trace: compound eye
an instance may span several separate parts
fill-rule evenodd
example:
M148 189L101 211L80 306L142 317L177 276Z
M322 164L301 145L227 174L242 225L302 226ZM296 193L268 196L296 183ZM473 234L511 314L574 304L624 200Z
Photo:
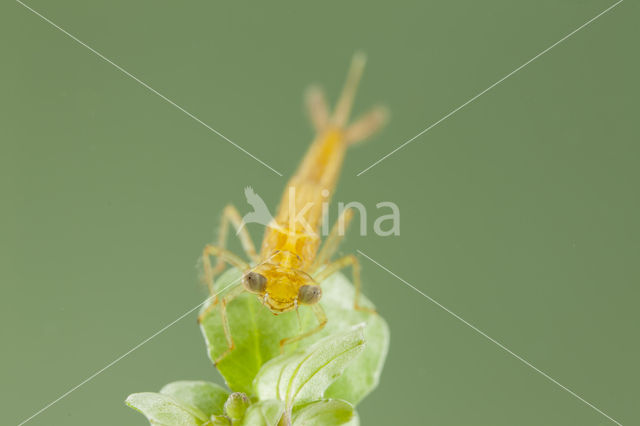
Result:
M313 304L317 303L321 299L322 293L320 286L316 285L303 285L299 290L298 297L298 301L303 304Z
M266 277L258 273L251 271L244 275L243 280L243 284L245 288L249 291L253 293L263 293L266 287L267 281Z

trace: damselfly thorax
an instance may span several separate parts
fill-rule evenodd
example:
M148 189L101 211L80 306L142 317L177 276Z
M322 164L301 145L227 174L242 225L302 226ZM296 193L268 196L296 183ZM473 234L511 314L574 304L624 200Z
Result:
M347 148L377 132L386 120L386 110L378 106L351 124L347 125L355 94L365 63L364 55L356 54L353 59L343 91L332 114L330 114L323 92L316 87L309 88L306 95L306 105L315 130L316 136L296 172L286 186L276 215L267 228L258 254L237 210L230 204L224 209L218 244L206 246L203 252L204 275L213 296L213 277L222 271L227 263L243 271L243 283L230 291L222 298L217 298L201 316L219 305L229 348L215 362L227 355L234 347L226 317L226 305L244 291L255 294L264 305L276 314L296 309L301 305L310 305L319 321L315 328L280 341L281 346L304 338L322 329L327 320L319 301L322 297L321 282L341 268L351 266L356 290L355 309L365 309L358 305L360 289L360 267L356 256L350 255L331 261L343 236L335 225L322 245L319 231L323 218L322 204L328 202L336 187ZM236 229L249 262L225 249L229 223ZM338 220L341 230L347 226L353 213L347 208ZM214 268L209 259L213 256L218 258Z

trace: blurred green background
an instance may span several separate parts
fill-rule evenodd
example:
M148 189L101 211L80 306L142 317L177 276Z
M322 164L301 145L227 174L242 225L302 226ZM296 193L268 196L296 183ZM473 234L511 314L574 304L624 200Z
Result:
M321 82L335 100L353 52L362 48L370 58L356 104L357 113L382 100L393 111L390 125L375 139L349 153L335 201L359 201L369 207L371 231L377 202L389 200L401 206L401 237L350 236L342 252L363 251L625 425L640 423L637 409L640 353L638 297L640 225L638 119L638 4L628 0L359 178L355 174L614 3L602 0L371 2L246 2L58 1L30 0L29 5L289 177L313 136L302 108L302 92L310 82ZM231 202L248 212L242 189L249 184L274 208L285 181L14 1L0 5L2 56L1 79L0 235L2 424L17 424L179 316L207 296L197 279L196 260L203 245L212 239L224 204ZM358 407L364 425L605 425L608 420L364 258L365 291L391 326L392 343L380 387ZM194 315L190 315L34 419L29 425L145 425L144 418L122 404L127 393L157 389L176 379L221 380L207 358ZM256 241L263 231L250 227Z

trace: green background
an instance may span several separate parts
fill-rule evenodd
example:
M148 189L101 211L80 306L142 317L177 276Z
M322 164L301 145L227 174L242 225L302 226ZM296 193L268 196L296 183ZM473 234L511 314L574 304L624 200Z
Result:
M336 200L359 201L368 207L371 232L378 202L392 200L401 208L401 237L349 236L342 252L363 251L625 425L639 423L639 252L640 234L638 106L638 3L628 0L362 176L355 174L612 4L603 0L371 2L248 2L58 1L31 0L27 4L286 175L292 174L312 135L300 101L306 84L320 81L335 100L353 51L365 49L370 59L356 104L356 113L381 100L392 110L391 124L374 140L349 152ZM18 423L200 302L207 294L197 280L196 260L203 245L212 239L224 204L231 202L248 212L242 189L249 184L274 208L285 181L17 3L8 0L0 6L2 58L0 73L0 185L2 193L0 232L2 425ZM364 425L611 425L606 418L519 361L363 257L365 290L390 324L392 342L380 387L358 407ZM144 425L145 419L122 404L130 392L158 390L165 383L182 378L221 381L208 359L193 313L34 419L30 425ZM249 228L257 241L262 229Z

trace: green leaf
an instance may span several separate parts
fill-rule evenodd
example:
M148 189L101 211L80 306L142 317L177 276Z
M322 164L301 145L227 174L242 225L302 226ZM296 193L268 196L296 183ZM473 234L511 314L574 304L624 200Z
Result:
M388 326L383 318L378 314L353 309L355 290L353 285L341 274L334 274L322 283L324 295L325 310L329 318L338 317L340 323L329 321L327 328L327 333L334 333L340 328L344 329L348 325L365 322L364 337L366 346L362 354L355 359L325 393L325 397L346 400L355 406L367 395L377 387L388 351L390 335ZM360 305L369 308L374 308L373 304L361 294L360 299Z
M358 423L357 416L352 405L345 401L329 399L317 401L304 406L294 412L293 419L293 426L335 426L349 424L356 426Z
M201 411L208 417L212 415L219 415L223 414L223 406L229 395L228 391L222 387L214 383L203 381L178 381L165 385L159 393L170 396L184 405L195 407Z
M156 393L145 392L132 394L128 396L125 402L128 406L140 412L147 417L151 425L166 426L197 426L208 420L206 415L196 408L184 406L170 396Z
M299 308L300 322L295 312L289 312L276 316L260 303L255 295L244 293L229 303L227 311L231 333L236 347L216 366L232 390L254 395L252 384L257 373L266 362L280 354L279 343L281 339L297 335L301 330L309 330L318 323L309 307L303 306ZM365 311L354 311L354 287L342 274L336 273L321 283L323 294L321 302L329 321L322 331L286 347L288 354L299 348L304 348L329 335L344 331L357 324L365 323L365 338L367 345L362 355L352 362L342 375L327 391L326 396L341 399L356 404L376 387L388 349L389 333L386 323L379 315ZM213 361L226 351L227 345L218 308L211 310L200 326L207 344L209 356ZM230 269L216 281L216 292L235 282L238 286L241 275L236 269ZM361 295L360 304L373 309L371 302Z
M336 334L325 338L306 348L291 354L280 356L267 363L256 377L255 388L260 399L278 399L285 402L288 413L294 405L307 403L322 398L327 387L343 372L347 365L364 350L364 324L352 328L348 331Z
M266 308L260 304L255 295L247 293L242 293L227 305L227 317L235 345L235 349L219 362L216 366L230 388L234 391L243 392L249 395L253 394L252 381L264 363L279 354L279 339L298 333L296 317L286 314L275 316ZM214 361L227 350L228 346L224 332L220 314L220 308L211 309L201 323L201 329L205 338L210 359ZM238 286L241 275L236 269L231 269L216 280L215 290L220 291L229 285ZM221 293L218 297L224 297L229 289ZM208 308L207 303L203 308L202 313Z
M249 407L241 424L243 426L276 426L281 418L284 411L284 403L277 400L264 400Z
M215 415L211 417L210 422L205 424L205 426L232 426L232 421L227 416L223 415Z

